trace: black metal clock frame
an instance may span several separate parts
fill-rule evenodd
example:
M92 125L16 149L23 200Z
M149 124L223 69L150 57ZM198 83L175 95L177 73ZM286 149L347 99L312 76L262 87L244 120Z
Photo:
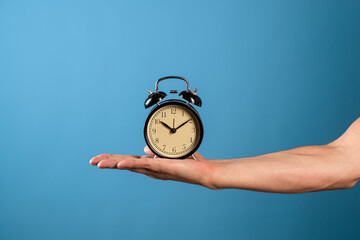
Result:
M203 125L200 117L196 109L187 103L181 100L175 99L170 99L157 104L150 112L145 122L144 127L144 135L146 143L150 149L157 157L168 158L170 158L165 156L164 156L152 147L148 138L147 129L147 128L149 121L154 113L158 110L166 106L171 105L180 105L186 108L193 113L196 118L196 121L198 121L200 129L200 135L198 141L192 151L185 155L185 156L173 158L171 159L184 159L194 154L199 147L202 141L204 132L203 127Z

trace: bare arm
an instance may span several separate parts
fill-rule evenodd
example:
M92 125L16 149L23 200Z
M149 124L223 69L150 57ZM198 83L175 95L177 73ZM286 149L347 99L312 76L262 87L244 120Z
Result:
M163 159L159 158L153 159L151 151L145 146L146 156L123 155L113 154L102 154L91 159L89 164L96 165L100 168L114 168L141 173L153 178L179 181L202 185L213 189L234 188L268 192L291 193L297 193L326 190L345 189L354 186L360 178L360 117L340 138L330 144L319 146L309 146L247 158L220 160L209 160L196 153L198 160L189 159L179 160Z

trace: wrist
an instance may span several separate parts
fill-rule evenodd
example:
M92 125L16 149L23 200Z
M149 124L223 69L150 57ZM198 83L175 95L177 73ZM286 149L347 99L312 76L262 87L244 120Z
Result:
M226 182L227 180L228 182L231 177L229 174L228 168L231 167L231 162L234 160L210 160L209 164L210 164L209 170L207 176L204 180L201 185L214 190L217 190L226 188Z

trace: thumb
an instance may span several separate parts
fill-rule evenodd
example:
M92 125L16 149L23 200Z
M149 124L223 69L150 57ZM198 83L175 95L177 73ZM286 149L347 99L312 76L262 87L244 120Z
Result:
M144 151L147 154L153 157L154 155L155 157L155 155L148 146L145 146ZM205 159L200 153L196 152L193 154L195 155L195 159L199 160L203 160ZM188 158L194 159L193 156L189 156Z
M145 146L144 151L145 153L151 156L154 156L155 155L150 149L148 146Z

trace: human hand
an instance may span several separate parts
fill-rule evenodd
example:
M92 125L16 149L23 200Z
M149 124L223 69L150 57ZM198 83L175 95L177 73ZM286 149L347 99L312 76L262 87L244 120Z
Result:
M145 147L146 156L107 154L102 154L91 159L89 164L96 165L100 168L111 168L131 171L143 174L153 178L164 180L171 180L197 184L213 189L233 188L267 192L288 193L295 193L352 188L360 179L360 117L342 136L335 141L326 145L308 146L246 158L218 160L210 160L205 158L198 153L194 153L197 160L191 158L179 159L153 158L154 155L149 148ZM173 120L173 129L175 124Z
M215 188L212 182L212 177L215 170L215 160L208 160L198 153L195 153L196 160L191 157L184 159L179 159L153 158L154 156L150 149L146 146L144 150L148 155L143 156L111 154L103 154L93 157L90 161L90 165L97 165L100 169L110 168L124 170L128 170L133 172L140 173L155 179L179 181L188 183L197 184L210 188L215 189Z

